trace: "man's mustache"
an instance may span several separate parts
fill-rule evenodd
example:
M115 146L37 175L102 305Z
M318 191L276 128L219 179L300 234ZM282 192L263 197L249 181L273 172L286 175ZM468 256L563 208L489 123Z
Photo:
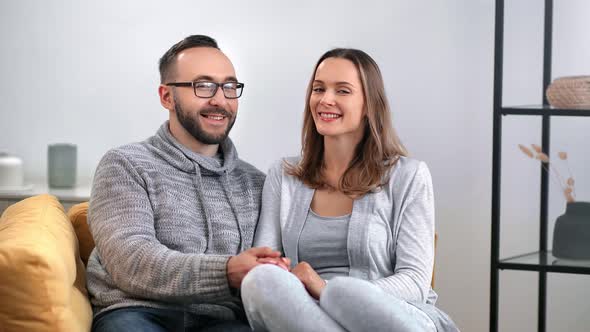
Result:
M229 118L233 117L233 114L229 112L224 109L220 108L212 108L208 109L202 110L198 113L202 115L218 114Z

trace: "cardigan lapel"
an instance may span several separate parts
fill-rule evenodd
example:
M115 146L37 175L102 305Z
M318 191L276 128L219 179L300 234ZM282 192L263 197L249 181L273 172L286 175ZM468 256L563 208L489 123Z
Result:
M371 193L367 193L360 198L354 200L353 204L353 208L349 224L347 243L347 248L349 260L349 276L355 277L368 280L369 276L369 259L370 255L368 251L368 226L369 222L367 219L371 214L374 204Z
M297 181L295 190L293 190L294 195L291 200L292 204L287 208L289 212L287 218L287 223L282 232L284 255L291 259L293 265L299 263L298 256L298 246L299 238L307 217L315 190L308 187L301 182ZM297 203L301 201L301 205Z

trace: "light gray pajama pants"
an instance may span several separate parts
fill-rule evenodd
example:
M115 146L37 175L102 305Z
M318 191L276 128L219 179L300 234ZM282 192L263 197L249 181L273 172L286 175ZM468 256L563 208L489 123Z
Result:
M384 292L376 286L366 281L350 277L338 277L330 280L323 291L319 302L310 296L301 282L292 274L272 264L263 264L251 270L244 279L241 286L241 294L247 317L254 331L349 331L353 332L368 331L436 331L435 325L425 313L408 303Z

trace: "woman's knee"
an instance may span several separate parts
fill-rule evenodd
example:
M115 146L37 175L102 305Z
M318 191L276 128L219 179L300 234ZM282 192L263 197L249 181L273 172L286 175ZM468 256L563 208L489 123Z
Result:
M262 264L251 270L244 278L241 285L241 295L245 311L251 326L256 330L265 330L265 322L264 317L273 314L277 304L277 299L285 290L281 287L288 287L290 273L272 264Z
M281 279L284 279L284 275L289 272L287 272L273 264L261 264L249 271L242 281L241 286L242 291L247 288L259 288L260 285L265 285L265 289L281 283Z
M263 300L268 295L276 294L276 290L285 284L285 279L288 277L289 273L274 265L270 264L263 264L254 268L246 275L241 284L241 291L242 299L245 303L250 302Z

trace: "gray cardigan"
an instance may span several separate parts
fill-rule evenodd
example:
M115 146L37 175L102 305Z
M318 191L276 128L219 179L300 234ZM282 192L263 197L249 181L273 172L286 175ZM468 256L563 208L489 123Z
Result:
M350 265L349 276L370 281L385 291L418 307L430 316L441 332L457 330L448 316L434 306L437 296L430 286L433 271L434 255L434 201L431 177L426 164L409 158L401 157L389 173L389 180L383 188L354 200L352 214L350 219L347 246ZM298 241L315 191L292 176L285 174L282 160L271 166L264 185L261 213L254 240L254 246L269 246L284 253L294 264L298 263ZM298 162L298 158L286 158L287 162L293 164Z

